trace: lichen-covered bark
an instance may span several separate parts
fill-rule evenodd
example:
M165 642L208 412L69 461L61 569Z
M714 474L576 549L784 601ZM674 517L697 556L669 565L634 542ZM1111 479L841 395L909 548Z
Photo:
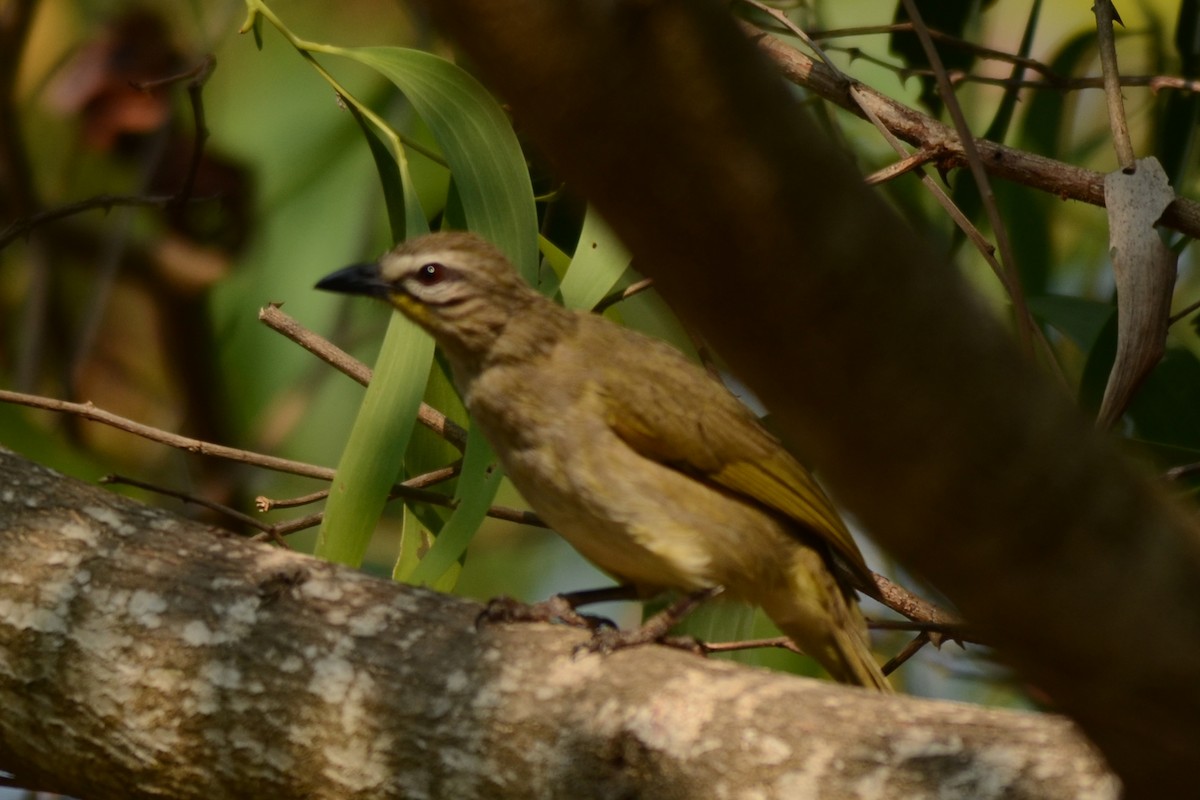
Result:
M1067 721L1052 716L1014 713L874 693L704 660L665 648L644 648L607 657L570 655L583 633L541 625L475 627L478 605L385 581L271 547L247 543L47 471L0 449L0 768L26 784L97 800L105 798L572 798L877 797L946 796L947 787L970 798L1115 798L1118 783Z

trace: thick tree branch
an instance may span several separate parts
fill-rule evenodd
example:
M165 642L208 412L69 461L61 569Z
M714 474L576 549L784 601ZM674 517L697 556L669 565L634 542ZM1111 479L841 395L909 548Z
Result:
M709 661L666 648L647 647L606 657L570 655L585 633L542 625L475 625L479 605L377 579L290 552L245 542L53 473L0 449L0 746L0 766L20 783L96 800L169 797L384 798L664 797L673 798L852 796L868 785L878 799L936 795L952 784L978 798L1117 797L1117 782L1069 722L1051 715L1007 712L905 697L885 697L833 684Z
M781 426L882 544L957 602L967 621L1084 728L1107 755L1133 795L1160 797L1191 783L1200 739L1200 538L1193 524L1094 431L1061 390L1015 352L1010 336L961 279L898 219L809 120L763 57L719 3L692 0L556 3L538 0L426 2L427 11L462 47L566 179L603 213L674 308L697 327L773 411ZM1005 151L981 148L985 160L1006 161Z

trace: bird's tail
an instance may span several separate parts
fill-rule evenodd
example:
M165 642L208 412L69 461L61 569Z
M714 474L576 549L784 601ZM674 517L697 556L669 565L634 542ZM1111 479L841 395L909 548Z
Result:
M836 643L837 657L822 664L838 681L874 689L881 692L890 693L894 691L870 649L865 633L865 622L863 622L864 633L860 635L857 630L838 629L833 632ZM861 619L856 606L851 611Z
M822 563L814 563L813 558L821 559L815 552L809 551L796 561L791 591L774 596L763 603L764 610L777 626L807 654L816 659L836 681L889 693L894 691L871 652L865 621L851 592L845 591Z
M887 693L894 691L871 652L865 633L865 628L857 609L846 604L849 616L858 618L859 625L863 625L863 632L858 631L858 625L845 626L834 624L832 619L828 619L814 630L814 626L808 624L796 625L783 618L774 619L779 628L800 647L803 652L817 660L835 680L842 683L860 686Z

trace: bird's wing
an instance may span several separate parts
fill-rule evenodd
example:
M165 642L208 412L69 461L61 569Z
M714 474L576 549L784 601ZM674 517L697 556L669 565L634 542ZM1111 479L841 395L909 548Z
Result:
M797 522L805 531L822 538L869 588L874 581L862 555L828 497L812 477L757 420L752 412L716 381L699 373L699 369L667 345L638 336L640 348L628 351L646 355L645 347L661 351L652 357L606 364L607 385L633 380L641 384L638 391L605 391L611 429L639 454L749 498ZM628 349L613 347L610 352L623 353Z

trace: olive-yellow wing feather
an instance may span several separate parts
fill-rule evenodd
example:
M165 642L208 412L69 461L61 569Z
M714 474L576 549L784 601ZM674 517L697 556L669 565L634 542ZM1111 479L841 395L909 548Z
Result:
M638 348L614 347L597 352L620 353L643 353L647 347L662 351L653 358L624 359L604 365L605 384L619 386L632 379L641 384L639 392L604 391L609 412L609 425L620 438L641 455L745 496L797 522L805 533L821 538L854 572L867 588L874 583L862 554L825 493L806 470L761 425L750 410L714 380L705 376L673 348L630 331L605 327L591 330L601 336L610 332L638 338Z

